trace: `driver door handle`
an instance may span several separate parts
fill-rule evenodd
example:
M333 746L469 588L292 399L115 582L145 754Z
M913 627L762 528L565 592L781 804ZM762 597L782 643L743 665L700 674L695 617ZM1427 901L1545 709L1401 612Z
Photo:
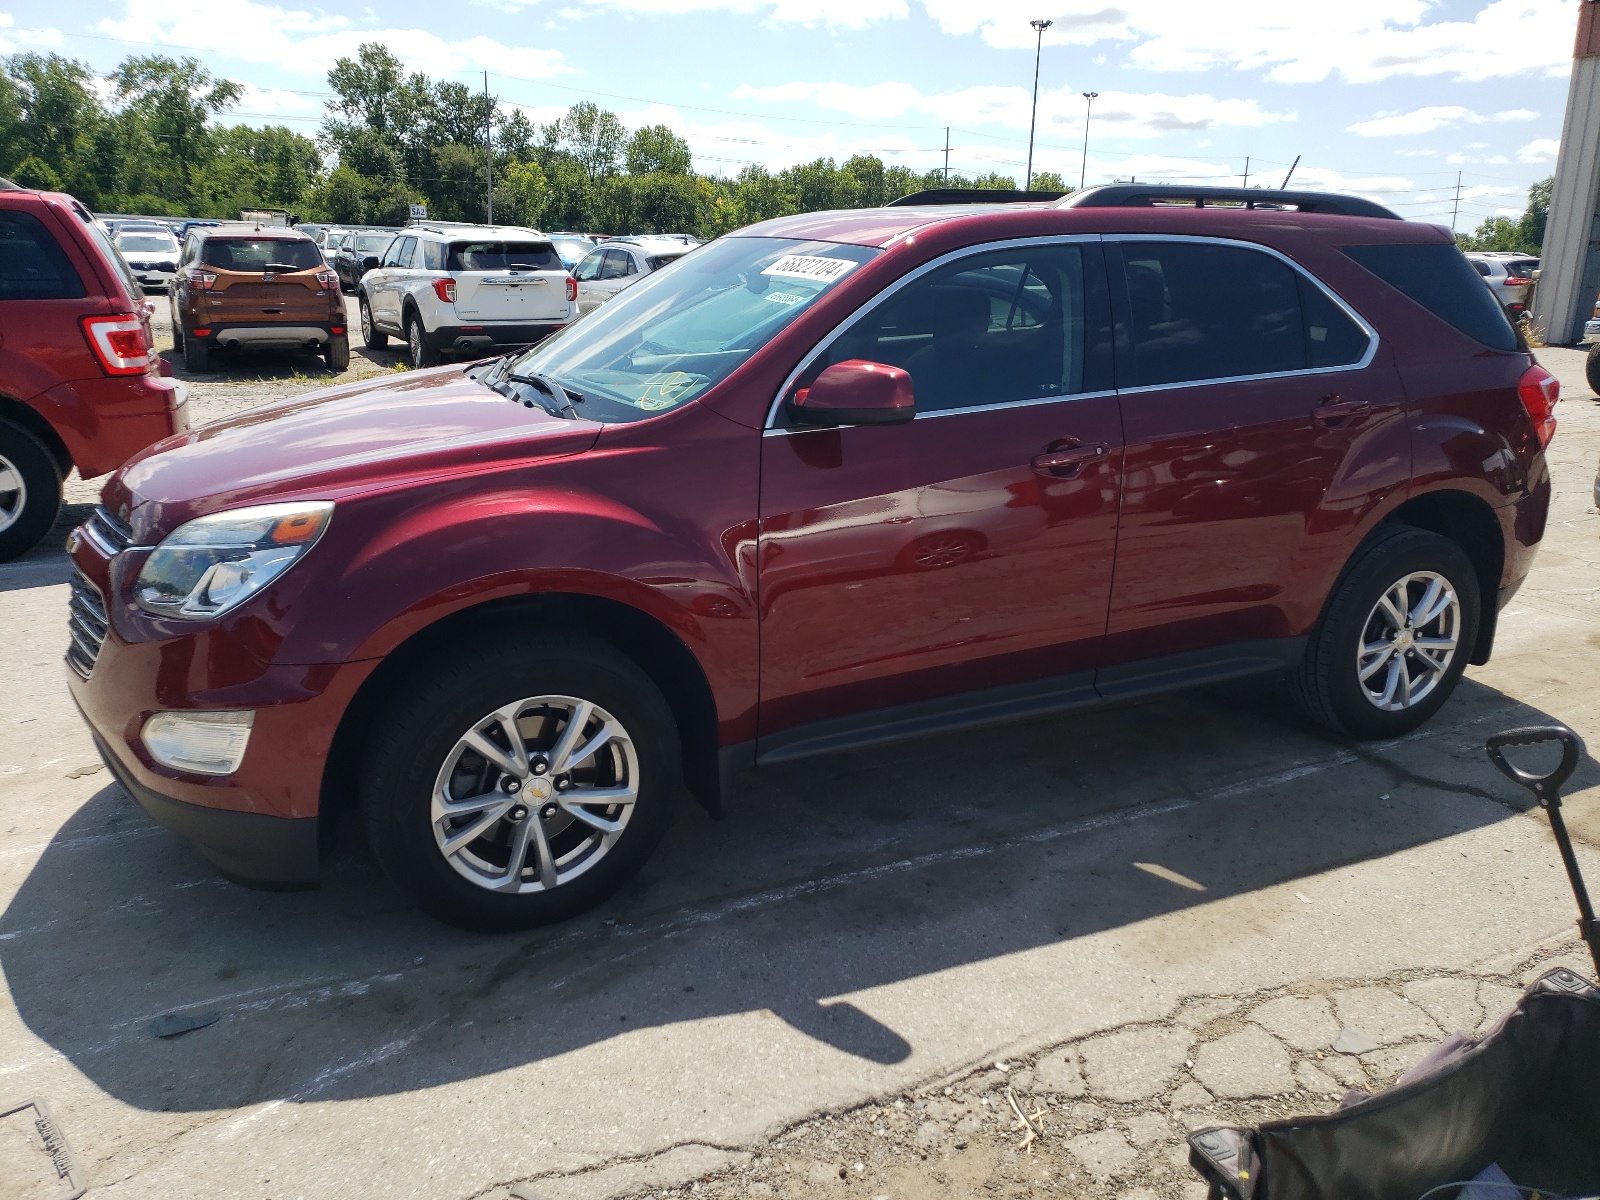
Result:
M1083 445L1070 441L1047 450L1032 458L1032 467L1038 473L1058 478L1074 478L1085 464L1103 459L1110 448L1106 443Z
M1323 401L1312 409L1311 416L1318 422L1331 425L1346 419L1370 413L1372 407L1370 402L1362 400L1343 400L1337 392L1323 398Z

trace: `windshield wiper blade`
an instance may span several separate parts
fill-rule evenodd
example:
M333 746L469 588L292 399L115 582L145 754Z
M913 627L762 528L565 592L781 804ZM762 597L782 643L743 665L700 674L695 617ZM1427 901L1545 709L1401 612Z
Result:
M526 374L513 373L508 370L501 378L509 382L525 384L545 392L560 405L564 405L565 411L546 409L558 416L569 416L573 419L580 419L573 400L581 403L585 398L582 394L561 384L544 374Z

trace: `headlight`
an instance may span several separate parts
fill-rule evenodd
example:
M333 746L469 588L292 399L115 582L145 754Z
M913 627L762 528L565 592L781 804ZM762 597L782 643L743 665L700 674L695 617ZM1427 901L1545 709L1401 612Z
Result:
M333 502L306 502L265 505L222 512L192 520L169 534L147 559L134 586L134 600L144 610L158 616L197 619L212 618L244 602L283 573L318 540L331 518Z

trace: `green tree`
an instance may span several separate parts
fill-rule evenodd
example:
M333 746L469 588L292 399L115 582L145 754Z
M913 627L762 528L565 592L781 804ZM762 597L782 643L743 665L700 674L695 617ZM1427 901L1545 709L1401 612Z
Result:
M624 153L626 169L630 175L690 175L692 167L692 155L687 142L665 125L655 125L638 129L627 142Z
M74 192L93 206L100 198L92 163L96 136L108 120L96 93L97 78L86 65L54 54L44 55L29 53L12 56L4 65L8 83L6 105L12 111L10 132L4 136L10 161L0 160L0 168L12 169L30 157L48 165L64 189Z
M348 224L366 224L371 220L368 207L368 189L366 181L350 167L341 164L330 172L322 187L317 204L323 215L335 223Z
M1525 248L1533 253L1539 253L1542 249L1548 219L1554 180L1552 176L1534 184L1529 188L1527 209L1518 222L1518 236L1521 248Z
M60 176L44 161L36 156L29 156L12 170L13 181L24 187L50 191L61 191L63 186Z
M244 89L235 81L214 79L196 58L173 59L163 55L129 56L111 77L117 100L142 120L164 159L172 165L182 190L170 198L191 203L195 202L194 171L209 155L210 118L236 104Z
M1031 190L1038 191L1046 191L1069 192L1073 190L1069 187L1058 173L1052 172L1036 172L1032 178Z
M542 220L551 197L549 184L541 167L535 161L512 163L502 168L497 178L494 193L496 216L507 223L537 228Z
M602 179L616 172L619 158L627 138L626 129L614 114L600 109L591 102L584 101L574 105L556 122L543 128L543 140L546 153L561 152L571 157L592 180Z

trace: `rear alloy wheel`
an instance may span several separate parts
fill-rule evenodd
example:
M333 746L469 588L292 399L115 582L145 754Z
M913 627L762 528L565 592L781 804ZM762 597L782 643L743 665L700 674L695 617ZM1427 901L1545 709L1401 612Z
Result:
M639 869L670 823L678 769L676 728L665 700L646 674L612 647L584 637L511 636L482 641L410 674L407 691L379 721L363 775L362 799L371 846L387 873L431 915L459 927L491 931L520 928L566 918L607 898Z
M418 314L412 313L406 321L407 340L412 368L419 369L438 365L442 361L440 352L429 343Z
M1444 704L1460 680L1476 639L1481 607L1479 581L1470 559L1458 544L1437 533L1396 525L1365 546L1347 569L1309 641L1305 658L1293 682L1303 707L1318 722L1360 739L1400 736L1422 724Z
M0 563L15 558L36 546L53 526L61 506L61 476L53 456L31 432L11 422L0 420Z
M369 349L378 350L384 349L388 343L388 335L375 326L367 297L362 295L358 303L360 323L364 345Z
M348 369L350 358L350 349L347 335L336 335L330 337L323 347L322 353L329 368L336 372L342 372Z

